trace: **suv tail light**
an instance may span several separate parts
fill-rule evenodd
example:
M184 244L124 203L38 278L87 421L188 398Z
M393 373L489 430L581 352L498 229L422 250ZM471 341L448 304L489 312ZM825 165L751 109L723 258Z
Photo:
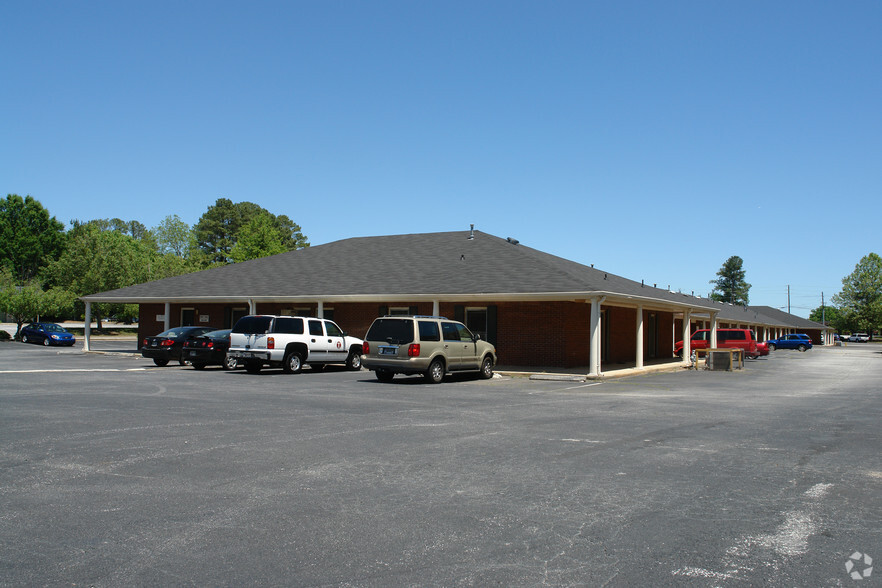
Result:
M408 348L408 357L419 357L420 355L420 344L410 344Z
M267 349L274 349L275 347L275 342L273 337L268 337L267 340Z
M370 347L368 343L368 342L365 341L363 344L363 355L368 355L370 351Z

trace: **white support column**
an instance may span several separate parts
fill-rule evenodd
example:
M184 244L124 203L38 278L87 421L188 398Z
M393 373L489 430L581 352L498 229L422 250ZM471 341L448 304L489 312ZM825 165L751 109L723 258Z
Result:
M323 301L318 301L317 304L317 317L320 318L324 318L324 310Z
M84 351L90 351L91 323L91 303L87 301L85 304L84 333Z
M164 324L163 331L170 329L170 303L166 302L164 306L164 317L163 324Z
M638 305L636 319L637 332L636 339L636 359L635 368L644 368L644 330L643 309L642 305Z
M684 362L689 362L691 354L691 309L685 309L684 313L682 331L682 339L683 343L682 354L682 358Z
M601 342L602 338L601 311L601 304L605 301L606 297L594 298L590 300L591 304L590 325L589 376L601 376Z
M717 313L712 312L710 315L710 324L708 328L711 329L711 335L709 345L712 349L717 347Z
M433 308L432 315L435 316L440 316L440 301L438 300L434 300L433 303Z
M256 305L253 299L250 299L246 302L248 302L249 312L250 316L256 314Z

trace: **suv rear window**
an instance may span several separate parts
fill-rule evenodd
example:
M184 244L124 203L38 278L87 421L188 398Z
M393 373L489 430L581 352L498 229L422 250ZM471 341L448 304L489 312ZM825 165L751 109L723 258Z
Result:
M246 316L238 320L232 331L233 333L252 334L265 334L268 330L272 321L272 317L268 316Z
M389 319L381 319L374 320L365 338L367 341L382 341L399 344L405 344L413 342L414 338L413 320Z

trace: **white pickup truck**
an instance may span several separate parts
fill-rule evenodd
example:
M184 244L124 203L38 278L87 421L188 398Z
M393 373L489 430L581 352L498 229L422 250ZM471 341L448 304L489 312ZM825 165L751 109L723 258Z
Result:
M227 354L243 363L249 373L258 373L264 365L275 367L281 366L286 373L300 373L304 364L308 364L314 369L321 369L328 364L344 364L351 370L361 369L362 340L347 335L333 321L318 318L266 315L249 315L240 319L233 328L230 337L230 347Z

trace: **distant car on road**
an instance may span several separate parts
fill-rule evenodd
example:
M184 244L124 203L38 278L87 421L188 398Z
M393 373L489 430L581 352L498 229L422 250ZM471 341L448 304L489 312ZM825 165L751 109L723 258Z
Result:
M846 339L850 342L869 342L869 335L865 333L855 333L851 335Z
M185 341L182 353L183 358L191 364L194 369L201 370L207 365L219 365L228 370L235 369L238 364L237 359L228 355L227 351L230 346L230 329L211 331Z
M189 339L217 329L214 327L181 326L170 329L151 337L146 337L142 342L142 357L151 358L158 367L166 366L171 359L177 359L181 365L186 365L188 360L182 356L183 345Z
M788 334L777 339L769 340L768 345L769 349L773 351L778 348L783 349L795 349L804 352L813 347L812 341L808 335L804 334Z
M23 343L29 343L42 344L46 346L54 345L73 346L76 340L73 334L72 334L59 325L54 323L36 322L28 325L22 328L20 336Z

